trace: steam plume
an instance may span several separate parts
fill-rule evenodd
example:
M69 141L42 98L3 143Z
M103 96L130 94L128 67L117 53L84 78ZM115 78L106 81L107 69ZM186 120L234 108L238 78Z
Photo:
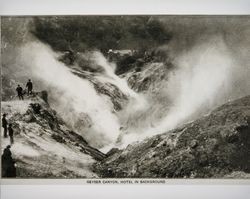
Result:
M97 94L93 86L89 81L80 78L70 72L70 69L56 59L56 54L48 47L43 44L35 42L26 44L26 45L20 49L22 63L27 67L27 70L31 70L34 77L42 81L46 87L49 91L50 89L52 105L59 113L63 118L68 123L74 128L81 126L77 130L81 132L87 140L91 141L93 145L102 146L106 144L114 142L119 133L120 125L116 115L112 113L112 108L110 104Z
M125 136L123 140L124 145L157 134L163 133L178 126L179 125L197 118L209 112L217 106L234 99L250 94L249 83L250 85L250 70L249 63L245 63L241 53L241 57L239 60L239 54L235 53L226 43L222 36L218 35L208 38L206 41L200 42L193 46L189 50L179 54L175 59L175 65L178 67L170 73L168 83L164 82L167 87L161 92L165 92L166 99L170 100L172 105L170 109L165 113L165 117L157 122L154 127L146 128L148 129L140 129L140 132L137 131ZM151 104L151 106L157 107L158 105Z

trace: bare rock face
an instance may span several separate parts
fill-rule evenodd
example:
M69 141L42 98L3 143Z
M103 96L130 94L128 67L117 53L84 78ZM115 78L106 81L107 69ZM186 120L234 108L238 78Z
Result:
M7 113L7 118L8 122L13 124L14 134L14 143L11 147L12 154L17 164L17 177L34 178L39 177L47 177L51 178L55 177L59 178L94 177L98 176L90 170L90 165L97 161L102 160L105 156L105 154L90 146L84 138L75 132L68 128L64 122L49 105L46 100L41 98L45 92L34 93L23 101L12 101L2 102L2 112ZM2 139L2 151L9 143L9 139Z
M145 92L149 91L154 94L154 90L156 87L159 91L160 90L162 86L162 81L166 81L168 77L169 68L167 67L169 66L164 63L146 63L143 68L142 70L138 71L139 70L132 71L126 75L127 77L129 86L134 90L138 92Z
M250 96L248 96L223 105L213 111L208 115L197 120L165 133L147 139L140 143L129 145L126 149L113 153L101 162L95 164L93 169L103 177L132 177L155 178L230 178L240 173L241 177L249 177L250 167Z

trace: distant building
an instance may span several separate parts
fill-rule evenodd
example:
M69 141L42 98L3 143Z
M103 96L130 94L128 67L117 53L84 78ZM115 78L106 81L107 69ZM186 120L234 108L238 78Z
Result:
M131 56L135 54L137 52L134 50L127 49L121 50L117 50L109 49L108 52L108 60L111 61L116 61L125 56Z
M112 54L121 56L128 55L132 56L134 54L135 50L126 49L124 50L115 50L109 49L108 54Z

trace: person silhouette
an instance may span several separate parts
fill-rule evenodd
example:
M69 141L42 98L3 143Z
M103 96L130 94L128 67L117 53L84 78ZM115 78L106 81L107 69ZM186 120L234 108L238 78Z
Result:
M12 154L10 150L11 146L9 145L4 149L2 157L2 177L16 177L16 171L15 162L12 157Z
M10 144L12 145L14 142L13 135L14 135L12 127L12 124L9 124L8 131L10 139Z
M7 125L8 123L6 119L6 115L4 112L2 119L2 126L4 129L4 138L7 138Z
M19 84L18 87L16 89L18 96L20 100L23 100L23 89Z
M29 79L26 85L26 87L28 90L27 95L28 95L32 94L33 84L31 81L31 79Z

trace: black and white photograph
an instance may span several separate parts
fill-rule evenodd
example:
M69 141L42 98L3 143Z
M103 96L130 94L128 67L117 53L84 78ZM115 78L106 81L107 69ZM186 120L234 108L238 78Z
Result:
M56 15L52 16L1 16L1 178L6 179L10 178L29 179L134 179L180 179L250 179L250 15L75 15L69 16Z

